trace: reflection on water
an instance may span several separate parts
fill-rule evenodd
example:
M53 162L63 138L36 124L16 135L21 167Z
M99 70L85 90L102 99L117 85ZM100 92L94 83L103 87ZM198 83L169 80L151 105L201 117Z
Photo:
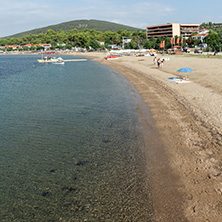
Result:
M136 109L136 105L127 82L119 75L111 69L91 61L78 63L70 62L58 67L52 64L36 64L37 56L0 56L0 105L1 118L0 131L1 136L0 149L0 200L1 206L0 221L152 221L152 204L150 194L144 178L144 171L145 161L143 153L143 144Z

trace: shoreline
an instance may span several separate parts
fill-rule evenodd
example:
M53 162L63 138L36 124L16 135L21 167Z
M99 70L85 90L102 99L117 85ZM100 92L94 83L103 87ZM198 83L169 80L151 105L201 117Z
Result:
M219 103L222 101L222 97L220 88L219 73L215 74L215 70L209 73L210 77L206 77L206 72L209 72L208 65L214 67L216 62L217 68L216 72L220 71L219 61L195 58L187 58L176 56L170 57L170 61L167 61L162 69L158 69L154 66L152 61L153 57L122 57L114 61L106 61L102 58L106 55L100 53L87 54L77 55L91 58L103 64L111 67L119 72L128 79L129 82L135 86L142 98L144 102L149 108L165 150L151 150L147 149L146 157L152 164L148 163L147 167L147 171L153 171L153 175L151 181L154 204L155 217L156 221L218 221L222 220L222 202L221 198L222 192L222 169L220 165L221 149L222 121ZM191 83L183 84L178 84L166 81L168 78L180 75L175 71L182 65L194 68L194 73L187 75L190 79ZM145 143L149 143L148 138L145 137Z

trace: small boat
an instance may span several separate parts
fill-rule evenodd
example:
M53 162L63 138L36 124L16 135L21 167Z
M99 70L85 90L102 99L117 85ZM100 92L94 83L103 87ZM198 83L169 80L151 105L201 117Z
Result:
M188 83L192 82L186 79L181 79L183 80L179 80L175 81L177 84L184 83Z
M57 58L53 64L55 64L64 65L64 61L60 56L58 59Z
M139 53L135 55L137 56L136 57L146 56L145 55L144 53Z
M105 59L108 60L114 60L119 58L115 56L114 56L106 56Z
M168 81L175 81L182 80L184 78L178 77L170 77L172 78L168 78Z
M58 62L54 62L53 64L58 64L56 65L60 64L58 65L64 65L64 61L56 61Z

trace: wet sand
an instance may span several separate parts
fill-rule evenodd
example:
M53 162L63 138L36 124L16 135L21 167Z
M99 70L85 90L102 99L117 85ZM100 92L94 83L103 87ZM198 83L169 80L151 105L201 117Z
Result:
M198 221L222 221L222 148L222 90L221 86L222 80L222 59L175 56L164 56L171 59L165 62L163 67L158 69L153 62L153 57L121 57L117 60L108 61L104 60L105 53L87 53L82 56L91 57L100 62L117 70L129 80L136 88L149 108L161 139L154 149L149 150L149 138L144 138L147 145L147 171L150 177L148 183L151 184L155 217L155 221L190 221L194 222ZM166 79L173 77L185 77L185 74L177 72L177 70L184 67L189 67L195 70L188 74L189 83L177 84ZM144 116L144 126L149 131L149 123L146 124L146 117ZM164 57L159 54L159 58Z

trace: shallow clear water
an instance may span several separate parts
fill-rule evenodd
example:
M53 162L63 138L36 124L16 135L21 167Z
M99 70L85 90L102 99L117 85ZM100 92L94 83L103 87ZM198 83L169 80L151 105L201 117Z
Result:
M144 179L145 171L145 160L143 154L144 147L139 124L136 103L129 84L121 75L112 69L93 61L81 62L68 62L64 65L44 64L37 64L38 56L0 56L0 148L0 221L152 221L152 205L151 196ZM68 56L63 59L73 58Z

